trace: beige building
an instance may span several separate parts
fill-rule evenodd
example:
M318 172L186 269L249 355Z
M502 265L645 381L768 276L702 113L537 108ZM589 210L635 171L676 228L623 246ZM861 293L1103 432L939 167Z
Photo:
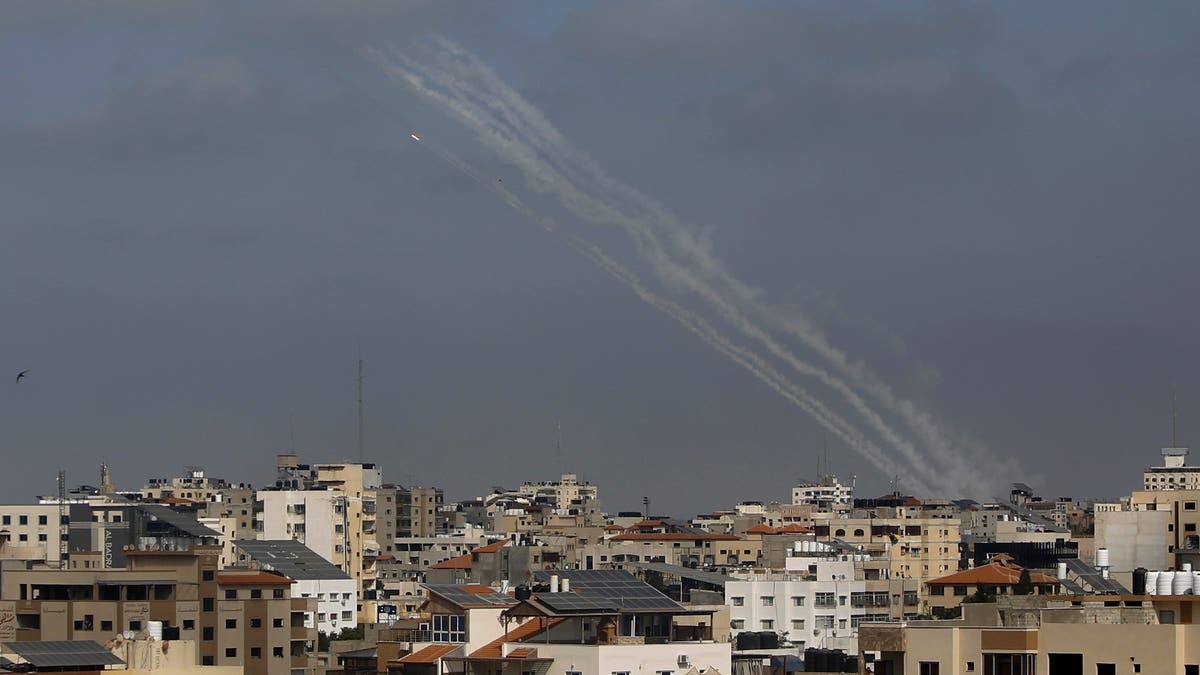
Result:
M219 547L198 547L187 551L129 551L125 570L78 566L63 570L5 570L0 582L0 617L11 616L13 621L0 621L0 640L94 640L102 644L127 631L147 631L151 622L161 622L164 639L195 641L198 665L244 666L245 672L255 675L282 675L315 670L315 599L291 598L292 579L253 570L218 570Z
M863 624L859 634L860 660L864 671L880 675L935 675L963 673L986 675L1097 675L1170 674L1191 675L1200 671L1200 627L1192 622L1200 596L1147 597L1145 596L1094 596L1002 598L998 603L964 605L965 618L952 621L914 621L898 624Z
M0 505L0 560L13 560L42 561L56 565L61 559L62 540L67 535L60 521L60 509L58 505Z
M844 518L814 522L815 539L821 542L839 541L861 549L873 557L889 559L891 575L907 578L926 579L940 577L959 568L960 520L953 518Z

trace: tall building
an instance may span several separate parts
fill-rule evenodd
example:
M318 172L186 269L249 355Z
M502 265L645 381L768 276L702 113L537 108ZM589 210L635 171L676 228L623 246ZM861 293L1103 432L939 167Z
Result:
M1200 467L1187 465L1186 461L1189 450L1185 447L1168 447L1161 450L1163 461L1162 465L1150 467L1143 473L1143 481L1144 489L1153 490L1200 489Z

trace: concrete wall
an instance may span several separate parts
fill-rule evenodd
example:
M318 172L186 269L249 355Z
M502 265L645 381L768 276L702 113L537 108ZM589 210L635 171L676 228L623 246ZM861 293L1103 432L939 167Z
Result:
M1131 511L1101 512L1096 514L1096 527L1095 544L1097 548L1108 547L1111 567L1116 571L1130 571L1138 567L1144 567L1151 570L1161 570L1170 568L1173 557L1169 551L1172 533L1167 529L1171 523L1171 513L1167 511Z

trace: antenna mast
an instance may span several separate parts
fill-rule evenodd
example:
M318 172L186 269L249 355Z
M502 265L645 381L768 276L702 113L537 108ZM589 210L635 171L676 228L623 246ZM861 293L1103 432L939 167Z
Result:
M1171 447L1175 448L1178 447L1177 434L1177 387L1173 385L1172 396L1172 430Z
M364 363L360 353L357 363L357 442L359 458L360 463L365 462L365 439L364 416L363 389L363 369Z
M59 517L57 526L59 538L60 558L59 563L61 567L65 567L67 562L68 552L68 539L62 534L63 524L67 519L66 486L66 471L60 469L57 474Z

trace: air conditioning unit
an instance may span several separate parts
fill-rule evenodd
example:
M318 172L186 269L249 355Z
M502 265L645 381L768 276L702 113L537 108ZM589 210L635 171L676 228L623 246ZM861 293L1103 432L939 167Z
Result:
M677 665L680 667L690 667L691 664L689 656L685 654L682 654L677 657Z

